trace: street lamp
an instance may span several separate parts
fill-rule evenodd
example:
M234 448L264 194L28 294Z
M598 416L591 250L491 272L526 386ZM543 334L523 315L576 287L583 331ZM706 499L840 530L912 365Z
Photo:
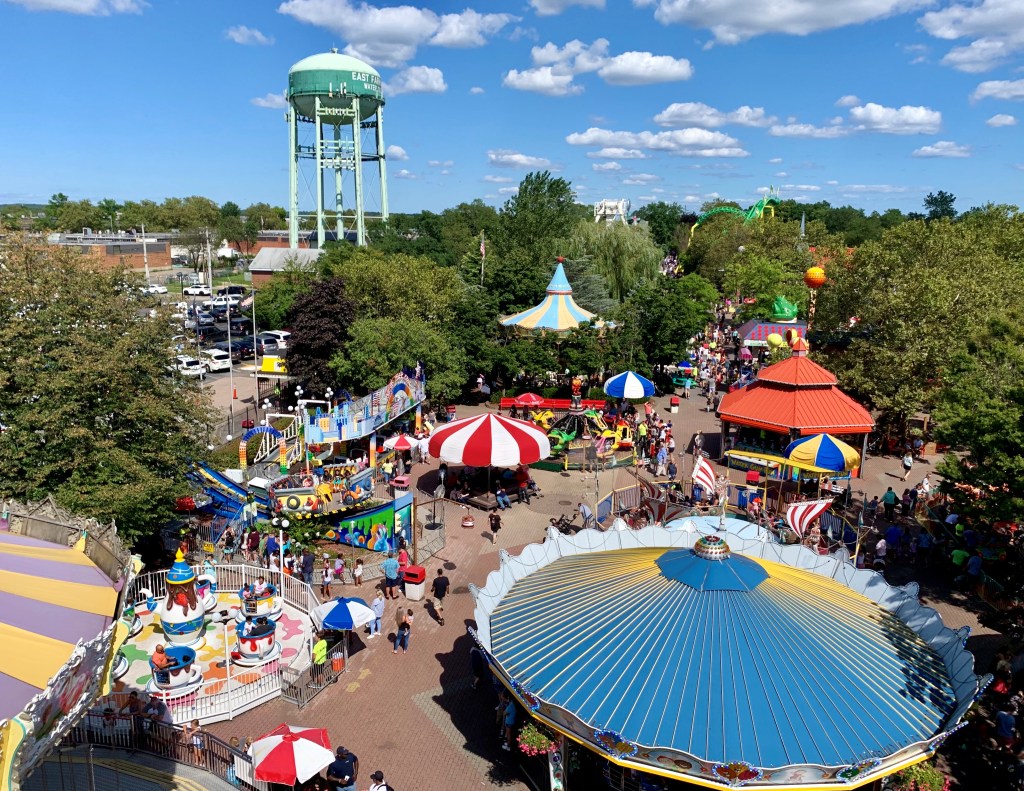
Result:
M331 388L327 388L325 395L325 399L328 403L329 408L333 406L332 398L334 394L334 392Z

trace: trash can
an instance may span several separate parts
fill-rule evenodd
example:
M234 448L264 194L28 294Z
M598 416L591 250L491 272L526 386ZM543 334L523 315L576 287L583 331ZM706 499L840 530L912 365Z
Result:
M335 673L343 672L345 667L345 659L343 653L334 653L331 658L332 671Z
M424 567L410 565L405 568L403 577L406 599L413 601L420 601L424 599L425 595L425 583L426 571Z
M669 411L673 414L678 413L679 406L680 402L680 398L677 396L670 396L670 406Z
M747 508L749 494L747 489L744 487L737 487L737 508Z
M450 405L446 407L447 422L455 421L456 415L456 405Z

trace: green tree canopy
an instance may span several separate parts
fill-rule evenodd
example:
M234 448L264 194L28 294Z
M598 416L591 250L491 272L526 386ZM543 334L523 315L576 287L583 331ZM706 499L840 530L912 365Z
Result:
M582 221L577 223L568 239L568 254L570 258L592 260L594 270L604 278L609 296L620 303L624 301L629 293L644 279L653 278L658 274L662 253L646 228L619 223L595 223L591 221Z
M119 534L129 542L153 530L172 516L175 499L190 490L185 475L193 462L203 459L213 416L200 385L169 370L172 326L164 317L150 318L137 301L137 281L124 271L97 269L88 259L66 247L42 247L11 236L0 249L5 264L0 273L0 422L6 427L0 436L0 496L34 501L50 495L70 511L117 524Z
M697 275L691 274L681 278L647 281L632 294L620 312L622 319L622 343L643 347L645 357L653 364L673 364L684 357L690 338L705 326L719 297L718 292L711 283Z
M656 201L647 204L633 212L636 216L647 223L654 242L665 251L676 244L676 232L684 212L683 208L677 203L669 203L662 201Z

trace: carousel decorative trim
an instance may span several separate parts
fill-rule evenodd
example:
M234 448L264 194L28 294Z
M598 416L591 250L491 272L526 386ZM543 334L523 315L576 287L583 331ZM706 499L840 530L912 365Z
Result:
M863 775L869 774L875 769L880 766L882 762L880 758L868 758L844 768L837 772L836 777L844 783L849 784L861 779Z
M730 787L740 787L748 783L762 779L764 775L763 770L743 761L733 761L728 763L716 763L712 765L711 772L716 778L726 781Z

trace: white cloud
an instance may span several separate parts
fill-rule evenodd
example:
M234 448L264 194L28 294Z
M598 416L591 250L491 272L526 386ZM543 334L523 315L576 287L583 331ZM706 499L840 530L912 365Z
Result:
M469 93L472 95L480 95L485 93L485 91L482 87L478 86L474 86L469 89Z
M645 131L639 132L615 131L594 127L582 132L572 133L565 138L570 145L594 146L600 148L612 147L635 148L666 152L683 156L716 157L744 157L750 154L741 148L737 140L721 132L694 128L655 132Z
M724 112L701 102L672 103L666 109L654 116L654 122L663 127L690 127L715 128L730 124L754 127L770 126L776 119L771 116L767 116L764 109L759 107L742 106L731 112Z
M717 41L727 44L734 44L759 35L770 33L781 33L803 35L876 20L927 5L929 0L800 0L781 0L768 4L758 4L741 0L634 0L634 5L655 7L655 19L664 24L678 23L693 27L710 29Z
M225 33L226 37L237 44L244 45L254 45L265 46L272 45L274 41L273 37L268 37L257 29L248 27L243 25L240 25L229 28Z
M781 137L791 137L825 139L837 138L849 134L850 128L840 125L817 127L812 124L800 123L791 123L783 125L773 125L769 130L769 135Z
M625 185L644 185L658 182L662 180L661 177L654 174L642 173L635 173L626 178L621 182Z
M852 107L860 104L860 99L855 95L844 95L834 103L836 107Z
M775 176L779 178L784 178L789 176L788 172L784 171L780 171L775 173Z
M688 59L635 51L630 51L610 58L598 71L598 76L610 85L643 85L685 80L689 79L694 72Z
M701 197L697 195L686 195L683 199L683 203L694 203L701 202Z
M577 39L567 42L562 48L550 41L541 47L532 47L531 58L535 66L551 65L558 73L578 74L596 71L606 62L610 44L607 39L599 38L588 45Z
M913 151L911 156L923 158L965 158L970 156L970 146L966 145L960 145L952 141L939 141L934 144L922 147Z
M637 200L644 201L655 201L657 198L657 196L653 195L644 195L638 196Z
M511 183L515 180L510 177L500 176L488 174L483 177L483 181L490 183L497 183L504 184Z
M496 167L519 168L527 169L536 168L550 168L552 164L550 160L541 157L526 155L515 151L504 149L488 150L487 155L489 164Z
M768 160L769 164L779 164L783 162L783 158L779 157L775 157Z
M596 172L605 172L618 171L622 170L622 166L619 162L613 161L602 163L592 163L592 169Z
M971 100L975 101L987 98L991 98L1007 100L1024 100L1024 79L1012 81L1004 80L987 81L980 83L971 95Z
M518 90L529 91L551 96L564 96L580 94L584 88L573 83L573 74L556 74L551 66L544 66L521 71L513 69L506 73L503 78L502 84L506 87Z
M503 187L498 189L499 194L510 195L518 193L518 187Z
M431 167L436 167L449 168L454 166L454 160L446 160L442 161L438 160L430 160L427 164Z
M943 59L943 63L959 70L971 73L987 71L1004 62L1024 48L1024 6L1017 0L982 0L970 4L953 3L942 9L924 14L919 21L922 27L933 36L944 40L973 39L968 45L954 48Z
M820 191L821 187L816 185L796 184L785 184L780 187L783 189L807 192L813 192Z
M829 180L825 183L829 186L837 186L840 182L836 180Z
M403 168L398 170L394 175L395 178L412 180L417 178L416 174L408 170Z
M988 119L985 123L991 127L1001 127L1014 126L1018 123L1016 117L1008 114L996 114Z
M21 6L30 11L52 11L94 16L106 16L122 13L140 13L147 4L141 0L8 0L14 4Z
M405 161L409 159L408 155L405 149L397 145L389 145L386 150L386 158L397 161Z
M421 45L429 45L454 48L479 47L508 24L518 21L518 17L505 13L484 14L468 9L460 13L440 15L429 9L405 5L379 8L368 3L349 0L284 0L277 10L299 21L325 29L340 36L349 42L344 52L364 59L377 66L400 67L413 58Z
M590 8L603 9L605 6L605 0L529 0L529 4L539 16L547 16L560 14L566 10L569 6L580 6Z
M268 93L263 97L254 98L250 100L252 104L258 107L270 109L282 109L287 108L288 104L284 91L280 93Z
M941 127L942 117L941 112L922 106L904 106L897 108L886 107L875 103L868 103L862 106L852 107L849 112L850 119L857 129L890 134L935 134Z
M396 95L404 93L443 93L448 89L442 71L436 68L424 66L411 66L395 74L384 86L385 94Z
M881 184L870 185L858 184L851 184L842 188L846 191L856 194L871 193L886 194L903 193L908 191L908 187L895 185Z
M590 158L631 159L646 159L647 155L642 150L617 147L606 147L595 151L587 152L586 156Z

